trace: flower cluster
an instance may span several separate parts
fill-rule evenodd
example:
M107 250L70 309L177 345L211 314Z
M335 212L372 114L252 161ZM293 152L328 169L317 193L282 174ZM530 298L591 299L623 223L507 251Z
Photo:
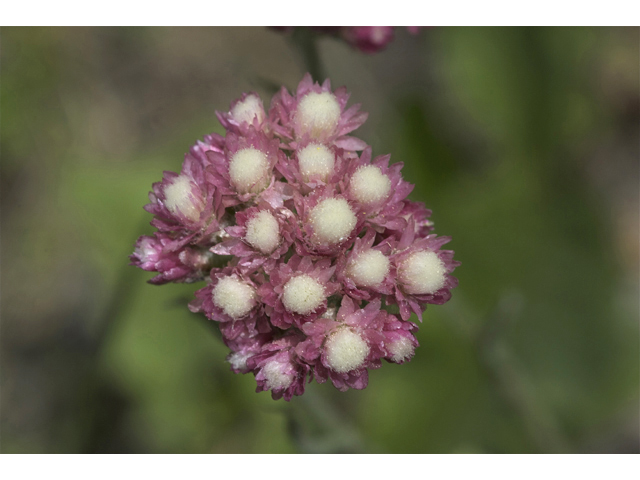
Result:
M272 27L278 30L288 33L292 31L296 28L310 28L316 33L333 36L341 39L353 47L364 53L370 54L378 52L384 49L394 38L394 31L396 27L388 26L352 26L350 27ZM406 27L410 34L417 34L422 27Z
M165 172L163 180L154 184L146 210L154 215L155 235L140 237L130 258L133 265L157 273L150 283L207 281L188 307L217 323L230 353L227 359L235 373L254 373L259 390L270 390L274 399L303 394L306 383L314 379L321 383L329 379L340 390L365 388L368 381L368 369L381 367L382 360L399 364L411 360L418 343L414 335L418 326L408 320L413 312L420 318L427 304L446 303L458 281L450 274L459 263L453 260L453 252L440 248L451 239L432 234L431 212L422 204L406 199L413 186L401 177L402 163L389 164L389 155L372 158L372 150L364 141L349 135L366 121L367 115L356 105L347 108L349 95L344 87L333 91L328 79L321 86L306 75L293 95L283 87L273 98L268 112L257 94L248 92L232 103L229 112L216 114L227 135L210 134L188 151L180 173Z

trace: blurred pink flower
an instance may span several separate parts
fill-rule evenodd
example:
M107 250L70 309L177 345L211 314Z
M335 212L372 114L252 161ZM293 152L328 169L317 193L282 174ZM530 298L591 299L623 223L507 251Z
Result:
M296 28L301 29L310 29L319 34L337 37L341 39L354 48L368 54L376 53L384 49L393 41L396 27L388 26L344 26L342 27L270 27L273 29L281 32L285 34L291 34ZM408 27L405 28L410 34L415 35L424 27Z

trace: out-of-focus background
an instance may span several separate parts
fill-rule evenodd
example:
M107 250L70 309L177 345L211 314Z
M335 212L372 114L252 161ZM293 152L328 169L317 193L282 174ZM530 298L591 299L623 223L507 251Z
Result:
M376 155L391 153L392 160L405 162L404 177L417 185L411 197L431 207L438 235L452 235L460 283L449 304L429 307L417 336L421 346L409 365L386 364L371 373L368 389L341 393L329 384L311 384L306 394L287 403L256 392L252 375L233 375L224 360L228 352L204 317L188 313L186 305L197 285L149 286L151 274L126 265L137 236L153 231L143 208L151 185L166 170L179 171L184 154L195 140L212 131L222 132L214 115L245 91L256 91L269 101L273 84L295 88L306 70L291 37L267 28L2 28L1 33L1 223L0 448L2 452L207 452L219 453L342 452L436 453L585 452L639 452L639 109L639 28L430 28L414 36L397 28L395 41L383 52L366 56L334 38L319 39L321 65L335 87L345 85L371 117L356 134L371 144Z

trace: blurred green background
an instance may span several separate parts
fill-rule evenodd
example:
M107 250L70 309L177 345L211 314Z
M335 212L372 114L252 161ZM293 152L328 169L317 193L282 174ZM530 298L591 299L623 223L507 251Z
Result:
M396 453L639 452L639 326L638 318L640 103L639 28L430 28L413 37L400 28L393 43L382 53L367 56L330 37L319 39L320 59L335 88L344 84L371 117L357 133L379 153L405 163L404 176L417 186L411 196L432 208L437 234L452 235L460 283L447 305L429 307L417 338L422 343L411 363L402 366L387 364L371 373L367 390L340 393L329 384L311 384L304 396L276 402L266 393L256 394L253 375L233 375L224 361L227 352L208 321L186 310L195 285L149 286L151 274L126 265L137 236L151 232L150 215L142 210L152 183L166 170L179 170L184 153L195 140L220 128L213 113L251 89L270 99L272 84L295 88L306 68L290 38L266 28L5 28L1 29L1 253L0 448L2 452L196 452L233 453L356 452Z

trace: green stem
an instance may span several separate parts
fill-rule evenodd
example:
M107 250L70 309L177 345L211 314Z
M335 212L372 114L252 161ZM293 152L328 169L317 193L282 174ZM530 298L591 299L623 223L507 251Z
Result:
M304 63L307 70L311 75L315 81L322 82L325 78L324 72L321 61L317 44L317 34L310 29L304 27L300 27L295 29L291 37L291 41L302 57Z
M310 384L302 397L294 398L285 411L289 433L294 444L301 453L319 453L324 454L347 453L366 453L369 449L359 434L357 430L339 409L337 405L333 404L326 396L319 393L316 387L323 388L320 386Z

